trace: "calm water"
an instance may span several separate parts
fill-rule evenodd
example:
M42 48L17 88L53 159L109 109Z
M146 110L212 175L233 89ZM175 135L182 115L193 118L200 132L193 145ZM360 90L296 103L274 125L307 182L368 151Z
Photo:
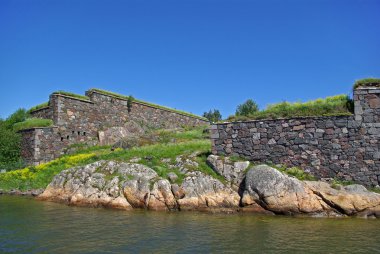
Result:
M373 253L380 252L380 220L350 219L327 219L276 217L245 215L235 215L196 213L189 212L183 213L178 212L174 213L137 211L129 212L115 210L69 207L64 205L47 202L42 202L26 197L18 197L0 196L0 253L140 253L144 252L167 253L203 253L207 252L218 253L246 252L265 253Z

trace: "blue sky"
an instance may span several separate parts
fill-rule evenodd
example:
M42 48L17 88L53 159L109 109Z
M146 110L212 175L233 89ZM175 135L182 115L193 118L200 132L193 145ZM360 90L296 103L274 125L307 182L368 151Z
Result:
M283 101L301 101L343 93L350 94L353 81L365 77L380 77L380 1L374 0L307 0L284 0L252 1L234 0L162 0L158 1L140 0L132 1L122 0L0 0L0 117L4 118L20 107L28 108L45 101L53 91L62 90L83 94L85 90L95 87L129 95L145 100L198 114L213 108L219 109L224 117L234 113L237 105L249 98L254 99L262 109L268 104Z

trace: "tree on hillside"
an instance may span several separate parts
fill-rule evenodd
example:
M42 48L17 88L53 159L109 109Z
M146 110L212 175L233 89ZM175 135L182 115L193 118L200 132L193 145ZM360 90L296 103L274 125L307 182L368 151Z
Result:
M253 99L248 99L247 101L242 104L238 105L235 115L238 116L248 116L253 114L259 110L257 103L252 100Z
M14 113L4 120L0 119L0 169L14 169L22 166L22 160L20 154L20 146L21 136L17 132L13 130L13 124L24 121L28 115L24 109L19 109Z
M215 109L213 110L209 110L209 112L204 112L203 117L207 118L209 121L213 122L217 122L221 120L222 118L222 116L220 112L218 111L220 110Z

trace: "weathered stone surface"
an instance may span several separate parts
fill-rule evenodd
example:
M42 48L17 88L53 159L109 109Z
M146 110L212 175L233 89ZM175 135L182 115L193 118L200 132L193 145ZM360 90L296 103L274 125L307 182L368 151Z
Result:
M333 189L329 184L322 182L306 182L307 186L316 194L326 201L330 206L343 213L349 215L356 215L362 217L380 217L380 194L368 191L364 186L360 185L351 185L343 187L339 190Z
M53 180L39 197L39 199L48 200L67 203L73 205L98 206L110 207L122 209L131 209L132 207L124 197L122 187L123 180L129 177L138 176L144 174L150 176L154 174L145 167L141 165L122 163L118 163L111 161L99 161L85 166L68 169L55 176Z
M242 202L243 205L251 205L254 201L269 210L278 213L288 214L299 213L320 213L326 210L333 211L329 207L322 199L315 195L308 189L304 183L294 178L291 178L275 169L265 165L260 165L249 170L246 176L245 189Z
M245 175L245 171L249 166L250 165L249 161L245 161L233 162L227 157L223 158L215 155L211 155L207 157L207 162L212 168L216 173L222 176L229 182L230 182L238 189Z
M171 190L171 186L168 180L164 179L163 179L154 183L152 191L150 192L150 196L148 208L151 210L176 210L178 207L177 202Z
M138 178L140 179L130 180L126 181L123 186L123 192L125 197L130 204L135 208L145 208L148 206L150 193L150 183L148 179L146 178Z
M171 183L174 183L178 178L177 174L176 174L173 172L169 172L168 174L168 178Z
M99 206L126 209L139 208L153 210L176 210L180 209L189 210L218 209L238 209L240 197L237 193L217 180L198 171L188 172L181 186L177 184L170 185L169 180L159 178L155 171L143 165L110 161L100 161L81 167L77 167L63 171L59 174L55 176L53 180L46 189L38 198L42 200L48 200L81 206Z
M194 171L187 174L181 186L183 190L184 194L183 198L177 200L181 210L193 210L207 208L228 208L237 209L239 206L239 202L240 198L237 192L233 191L231 188L227 187L219 181L215 179L210 176L198 171Z
M125 126L119 127L111 127L103 131L99 131L98 133L99 141L99 145L113 145L120 140L141 135L143 135L145 131L144 130L141 126L132 121L125 123Z
M264 165L258 165L249 170L246 176L245 190L241 202L243 206L247 206L254 205L255 203L259 204L266 209L281 214L303 214L327 216L340 216L344 215L364 217L380 217L380 194L369 192L363 185L351 185L343 187L339 190L332 188L327 182L311 181L301 181L286 175L271 167Z
M100 161L85 166L68 169L55 176L53 180L46 189L38 198L42 200L48 200L81 206L108 207L128 210L134 208L165 211L178 210L196 210L237 212L235 211L268 214L303 214L315 216L341 216L380 217L380 194L367 191L365 187L358 185L342 186L338 189L331 188L329 183L325 182L301 181L282 173L275 169L265 165L256 166L248 170L240 197L238 193L218 180L199 171L188 171L180 187L178 184L171 184L168 180L159 178L156 172L144 165L106 161ZM24 194L15 190L12 194L19 195ZM211 157L215 162L219 158ZM230 161L228 157L223 159Z

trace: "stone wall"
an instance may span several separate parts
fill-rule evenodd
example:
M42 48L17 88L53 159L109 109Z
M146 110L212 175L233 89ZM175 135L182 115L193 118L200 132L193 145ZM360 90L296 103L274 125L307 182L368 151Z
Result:
M59 140L58 127L52 127L50 128L35 128L21 131L22 137L21 146L25 149L22 149L21 154L28 164L35 165L52 160L62 154L63 149L68 142L56 142Z
M219 155L238 156L246 158L252 161L263 163L283 164L289 167L296 166L320 178L337 178L345 180L354 181L370 186L380 185L380 124L379 120L380 112L380 88L362 88L354 91L355 114L351 116L311 117L270 120L263 120L217 124L211 126L212 152Z
M85 92L89 99L83 99L56 93L50 95L48 107L31 112L32 117L53 119L54 127L48 128L38 128L22 131L22 155L28 164L37 164L51 160L65 153L65 150L74 144L85 143L91 145L95 145L99 143L99 132L106 130L112 127L122 127L127 128L129 122L151 128L176 128L186 126L196 126L209 123L200 117L180 113L173 110L153 106L149 104L138 101L132 102L132 106L129 111L127 104L127 99L121 98L93 90Z
M51 108L49 107L45 107L40 109L39 109L32 112L31 113L32 117L40 118L51 119L53 118L53 112Z

